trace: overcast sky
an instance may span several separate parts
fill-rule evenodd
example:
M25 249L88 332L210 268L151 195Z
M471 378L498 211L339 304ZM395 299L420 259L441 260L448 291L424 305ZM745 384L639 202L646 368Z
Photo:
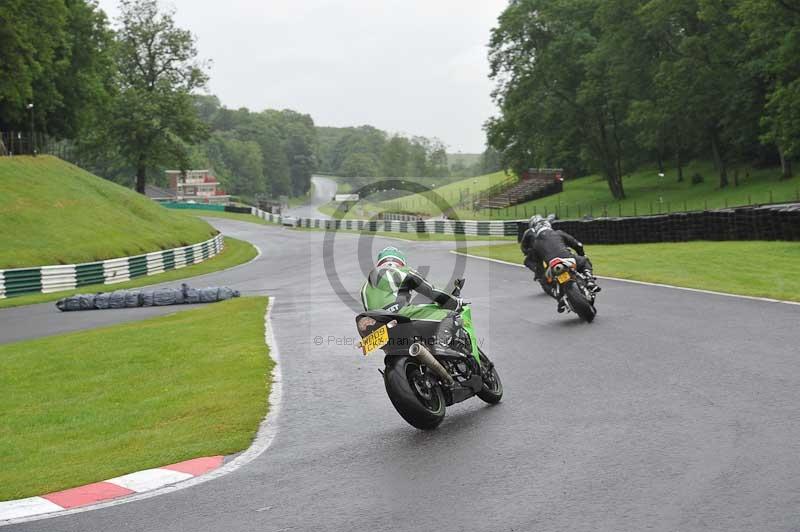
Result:
M508 0L161 0L163 6L174 7L178 24L196 34L201 57L212 61L209 91L217 95L228 108L247 107L253 110L289 108L312 115L317 125L330 126L372 125L390 132L441 138L453 152L482 152L485 143L482 123L494 113L486 54L490 31ZM114 19L118 13L116 0L98 0L101 7Z

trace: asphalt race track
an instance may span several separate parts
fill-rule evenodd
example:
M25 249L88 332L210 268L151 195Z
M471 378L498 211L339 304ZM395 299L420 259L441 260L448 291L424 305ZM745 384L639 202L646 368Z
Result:
M307 218L330 219L330 216L319 211L318 207L330 202L336 193L337 187L336 182L331 179L319 176L313 176L312 180L314 187L312 196L307 204L288 209L287 214L291 216Z
M504 402L491 408L476 398L450 408L440 429L426 434L411 428L395 413L383 389L381 356L362 357L354 346L353 312L342 303L327 279L324 264L334 260L344 289L356 298L363 276L357 261L359 243L377 248L394 241L336 234L335 257L322 257L323 234L226 220L213 222L225 233L257 244L264 254L251 264L191 281L196 286L223 284L251 293L278 296L272 317L283 371L283 399L276 438L269 450L250 464L222 478L154 498L67 516L10 526L5 531L93 531L497 531L800 531L800 307L795 306L606 281L598 301L599 316L591 326L555 312L555 302L543 295L526 270L474 259L467 260L465 298L471 301L477 329L505 384ZM62 314L51 304L0 311L0 342L148 317L148 309ZM446 242L401 243L414 267L430 267L429 279L442 285L450 276L457 259Z

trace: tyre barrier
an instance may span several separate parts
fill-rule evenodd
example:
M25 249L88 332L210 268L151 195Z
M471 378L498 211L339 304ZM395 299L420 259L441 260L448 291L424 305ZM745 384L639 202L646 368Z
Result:
M201 262L218 254L224 249L224 238L221 233L204 242L183 247L149 253L141 255L73 265L59 265L16 269L0 270L0 299L36 293L50 293L98 284L115 284L139 277L151 275Z
M63 298L57 301L55 306L63 312L73 311L113 309L205 303L217 302L240 297L240 292L225 286L194 289L184 282L179 289L171 288L162 288L135 290L121 290L92 294L79 294Z
M564 230L582 242L590 244L607 244L681 242L701 240L718 241L745 240L773 240L800 241L800 203L722 209L710 211L688 212L660 215L582 220L556 220L553 224L554 229ZM517 231L518 242L528 227L527 221L520 221Z

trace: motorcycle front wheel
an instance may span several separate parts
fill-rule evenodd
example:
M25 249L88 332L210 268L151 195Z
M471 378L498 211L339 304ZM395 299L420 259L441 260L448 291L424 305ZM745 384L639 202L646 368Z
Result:
M479 347L479 356L480 356L483 385L481 391L477 393L478 397L487 403L492 404L496 404L502 399L503 393L503 388L502 383L494 365L488 358L483 351Z
M416 428L423 430L433 430L444 420L446 407L444 395L439 384L434 381L425 367L409 356L398 356L396 357L387 357L387 362L384 378L387 393L394 407L404 420Z
M592 322L596 315L596 310L593 304L581 291L580 287L573 281L565 285L565 294L568 299L572 309L580 318L589 323Z

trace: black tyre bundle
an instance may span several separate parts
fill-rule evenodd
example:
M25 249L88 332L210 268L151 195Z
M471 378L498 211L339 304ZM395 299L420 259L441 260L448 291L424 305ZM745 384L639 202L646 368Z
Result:
M56 302L56 307L62 311L68 311L129 308L215 302L229 299L240 296L240 292L227 287L212 287L197 289L191 287L184 283L180 288L161 288L138 290L119 290L105 293L89 294L80 294L63 298Z

